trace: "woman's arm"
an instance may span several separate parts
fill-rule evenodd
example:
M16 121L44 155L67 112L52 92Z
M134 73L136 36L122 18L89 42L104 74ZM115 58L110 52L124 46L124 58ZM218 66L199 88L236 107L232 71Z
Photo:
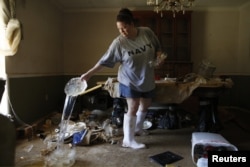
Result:
M98 62L97 64L88 71L85 73L81 75L81 80L86 80L87 81L97 72L103 69L104 66L99 64Z

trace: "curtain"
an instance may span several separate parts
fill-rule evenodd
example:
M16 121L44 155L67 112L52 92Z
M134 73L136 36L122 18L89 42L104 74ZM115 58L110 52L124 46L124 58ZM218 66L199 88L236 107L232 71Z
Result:
M16 19L15 14L15 0L0 0L0 56L11 56L15 55L18 50L18 47L21 40L21 25L18 19Z

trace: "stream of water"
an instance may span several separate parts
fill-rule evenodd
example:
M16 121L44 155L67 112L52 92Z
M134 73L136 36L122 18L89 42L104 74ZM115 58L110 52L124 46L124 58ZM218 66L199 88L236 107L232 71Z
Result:
M75 162L75 158L76 152L74 147L71 147L71 148L67 145L64 144L64 140L67 136L67 129L68 125L74 106L77 96L72 96L66 95L63 111L60 124L60 128L56 145L56 150L53 151L50 155L46 157L45 162L45 166L50 167L69 167L73 166Z
M70 137L68 132L67 131L68 125L74 106L77 96L84 92L87 87L87 84L85 80L82 81L80 77L76 77L78 78L72 78L66 85L64 90L66 95L63 111L61 119L59 132L57 138L56 149L45 158L45 166L50 167L71 167L73 164L74 166L76 154L75 148L72 144L70 148L69 145L64 144L65 138Z

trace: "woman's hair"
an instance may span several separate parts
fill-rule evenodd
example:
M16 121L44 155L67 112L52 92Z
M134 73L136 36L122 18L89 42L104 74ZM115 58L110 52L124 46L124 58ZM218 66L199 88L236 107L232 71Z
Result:
M117 22L124 22L126 24L130 24L134 23L134 20L132 12L128 9L126 8L122 8L119 12L116 19Z

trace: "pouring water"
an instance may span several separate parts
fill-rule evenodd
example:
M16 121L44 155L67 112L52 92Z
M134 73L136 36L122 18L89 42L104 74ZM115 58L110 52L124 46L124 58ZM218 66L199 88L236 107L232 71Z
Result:
M87 85L86 81L81 81L81 79L79 78L72 78L66 85L64 90L66 95L63 111L62 118L61 116L60 129L58 135L56 149L55 151L45 158L45 166L52 167L62 167L60 166L67 167L71 167L75 162L75 149L74 147L70 148L67 145L65 146L64 142L67 132L68 123L70 119L74 106L76 100L78 95L82 94L86 89Z

